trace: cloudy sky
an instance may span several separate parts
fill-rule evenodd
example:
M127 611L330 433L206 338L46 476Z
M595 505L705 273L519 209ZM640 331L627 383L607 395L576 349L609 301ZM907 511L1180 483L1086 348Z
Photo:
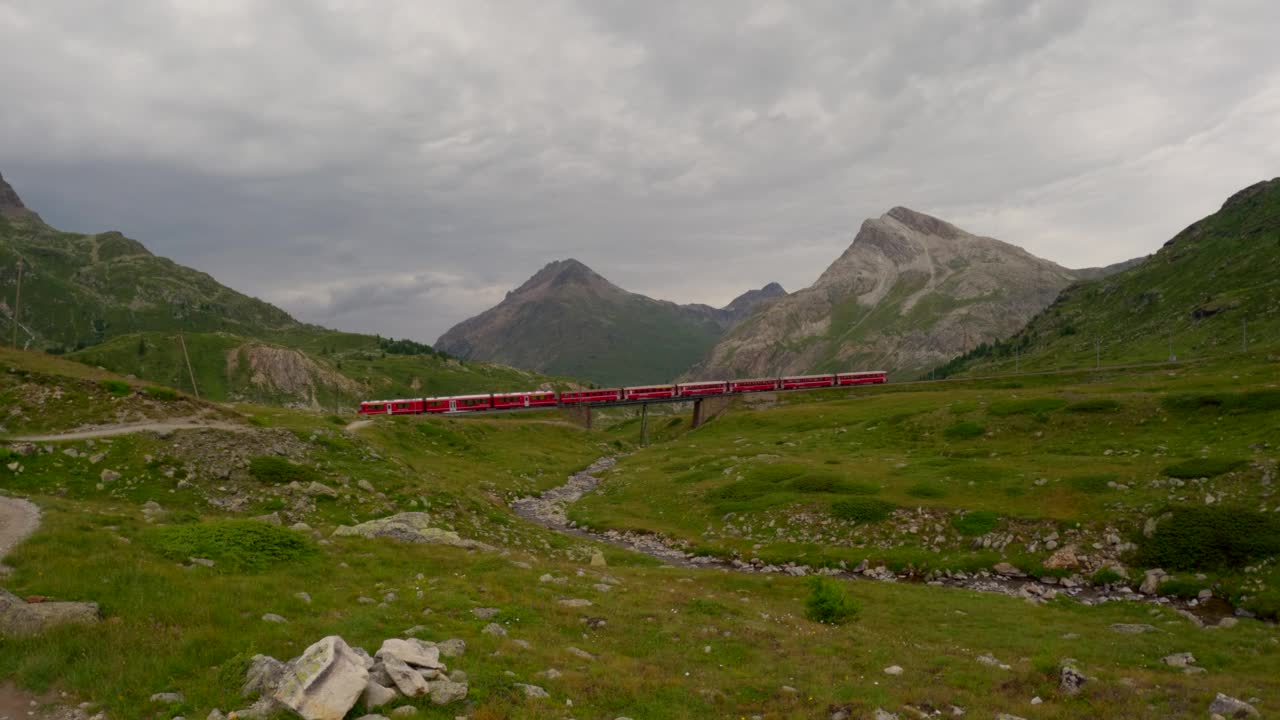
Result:
M317 323L431 341L452 324L491 305L548 261L573 256L628 289L675 301L724 304L741 291L777 280L792 290L809 284L848 245L862 220L903 204L1070 266L1102 265L1146 253L1245 185L1280 174L1280 4L1271 0L800 2L588 0L183 1L0 0L0 171L47 221L69 231L120 229L149 247Z

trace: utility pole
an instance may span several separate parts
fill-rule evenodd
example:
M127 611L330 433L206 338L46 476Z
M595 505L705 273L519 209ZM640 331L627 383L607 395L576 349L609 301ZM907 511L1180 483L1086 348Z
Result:
M13 314L12 343L14 350L18 349L18 332L21 304L21 290L24 266L23 260L20 256L18 260L17 279L17 285L15 301L15 308Z
M193 392L197 400L199 400L200 396L185 343L182 333L180 332L178 337L187 367L193 390Z
M649 444L648 421L648 402L642 404L641 421L641 446L646 448Z
M1174 354L1172 342L1172 330L1170 330L1168 334L1168 354L1169 362L1176 362L1176 355Z

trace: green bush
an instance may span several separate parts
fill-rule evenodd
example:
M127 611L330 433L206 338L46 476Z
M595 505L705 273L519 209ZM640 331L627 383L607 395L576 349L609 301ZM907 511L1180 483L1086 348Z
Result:
M1105 567L1096 571L1091 577L1091 582L1095 585L1113 584L1125 582L1127 580L1121 574L1111 567Z
M964 536L979 536L990 532L995 529L999 521L999 515L992 511L972 511L952 517L951 525Z
M856 602L848 596L844 587L836 581L826 577L810 577L810 593L805 603L805 614L808 619L815 622L834 625L842 624L857 617L859 608Z
M319 474L312 468L294 463L282 457L276 456L259 456L251 459L249 465L249 475L262 482L272 484L286 484L296 481L302 483L319 480Z
M878 522L888 518L897 506L890 502L873 498L858 497L842 500L832 503L830 510L834 517L855 522Z
M315 548L305 536L292 530L262 522L247 520L222 521L155 528L145 532L144 540L148 546L170 560L185 562L194 557L214 560L216 569L229 572L257 572L277 564L299 560L315 553Z
M1164 470L1164 474L1170 477L1182 479L1188 479L1204 477L1215 477L1234 470L1244 465L1245 461L1237 459L1213 457L1195 458L1167 466Z
M125 396L129 394L131 390L130 385L124 381L111 379L105 379L99 382L99 387L114 396Z
M1170 395L1162 399L1162 404L1170 411L1187 413L1203 410L1215 410L1221 413L1239 414L1280 410L1280 390L1266 389L1236 393L1198 394L1193 393Z
M1067 484L1073 489L1082 492L1093 494L1098 494L1106 492L1111 489L1107 484L1118 480L1119 475L1108 473L1094 474L1074 476L1067 479Z
M717 501L738 501L753 500L778 490L773 484L754 480L739 480L710 490L704 495L708 500Z
M1096 398L1085 400L1070 404L1065 408L1068 412L1087 413L1099 413L1116 412L1120 410L1122 406L1118 401L1108 398Z
M947 493L946 488L939 484L933 483L917 483L906 490L907 494L913 497L935 499L946 497Z
M1030 398L1032 399L1013 400L994 402L986 409L989 415L1000 417L1023 414L1041 414L1048 413L1066 406L1067 401L1057 398Z
M179 397L178 393L172 389L158 386L147 386L143 388L143 393L150 399L166 402L177 400Z
M1159 584L1158 595L1187 599L1196 598L1200 590L1206 587L1206 582L1192 579L1170 578Z
M949 439L958 440L977 438L985 433L985 428L981 425L975 422L969 421L960 421L950 425L944 429L944 436Z
M833 474L816 473L792 479L788 484L788 488L797 492L814 493L832 493L858 495L872 495L879 492L879 486L873 483L846 480Z
M1280 518L1243 508L1197 506L1173 508L1170 517L1160 522L1152 537L1141 539L1136 557L1137 564L1147 567L1158 567L1177 570L1215 570L1242 566L1251 560L1280 553Z

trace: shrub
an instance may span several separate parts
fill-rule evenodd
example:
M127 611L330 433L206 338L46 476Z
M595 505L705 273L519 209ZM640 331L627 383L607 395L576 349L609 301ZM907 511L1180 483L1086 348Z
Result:
M1164 474L1170 477L1184 479L1218 476L1239 468L1245 464L1244 460L1216 457L1209 457L1205 458L1194 458L1168 466L1164 470Z
M99 387L114 396L124 396L129 394L131 389L128 383L120 380L109 379L105 379L99 382Z
M150 399L166 402L177 400L179 396L177 392L170 388L155 386L148 386L143 388L143 393Z
M906 493L912 497L936 499L945 497L947 493L946 489L942 485L934 483L918 483L907 489Z
M1196 598L1200 590L1206 587L1207 582L1190 579L1172 578L1163 581L1159 586L1157 591L1159 595L1187 599Z
M1178 412L1192 412L1209 409L1224 413L1239 414L1280 410L1280 390L1266 389L1236 393L1199 394L1194 393L1170 395L1162 399L1162 403L1168 410Z
M1280 553L1280 518L1242 508L1204 506L1200 507L1180 507L1172 509L1169 517L1161 522L1151 537L1141 539L1137 555L1138 565L1179 570L1215 570L1225 567L1239 567L1253 559Z
M812 474L793 479L788 483L788 487L796 492L819 493L833 493L859 495L871 495L879 492L879 486L873 483L852 481L846 480L835 475L825 474Z
M1118 401L1108 398L1096 398L1085 400L1068 405L1065 409L1069 412L1086 413L1094 413L1115 412L1121 410L1121 405Z
M1116 482L1119 476L1115 474L1104 473L1102 474L1095 474L1075 476L1068 478L1067 482L1070 487L1078 491L1093 494L1097 494L1106 492L1110 489L1108 483Z
M153 549L168 559L184 562L193 557L215 560L217 570L234 572L256 572L280 563L296 561L314 553L315 549L309 540L298 532L266 523L249 520L230 520L165 527L148 530L144 536L145 542Z
M282 457L274 456L259 456L251 459L249 465L249 474L259 481L272 484L287 484L291 482L308 482L318 480L319 476L315 470L309 467L296 464Z
M857 603L847 595L845 588L838 582L829 578L819 576L809 579L810 593L805 603L805 614L808 619L815 622L835 625L842 624L855 618L860 610Z
M739 480L710 490L704 495L707 499L715 501L735 501L754 500L778 489L771 484L755 480Z
M973 511L954 516L951 521L952 526L964 536L979 536L990 532L995 529L999 521L999 515L992 511Z
M856 497L843 500L832 503L830 510L834 517L855 522L877 522L887 519L896 507L893 503L873 498Z
M1029 399L1001 401L992 403L988 408L987 414L1000 417L1022 414L1041 414L1048 413L1066 406L1067 401L1057 398L1033 398Z
M1096 585L1113 584L1125 582L1125 578L1121 574L1111 567L1105 567L1096 571L1091 577L1091 582Z
M975 422L969 421L959 421L951 425L944 429L944 436L949 439L957 440L970 439L978 437L984 434L985 428L981 425Z

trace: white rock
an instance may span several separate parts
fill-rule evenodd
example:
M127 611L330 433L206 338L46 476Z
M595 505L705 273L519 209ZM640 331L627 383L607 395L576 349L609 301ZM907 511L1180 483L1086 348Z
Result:
M419 672L400 659L392 655L383 655L379 652L379 657L387 674L400 692L407 697L412 698L422 697L428 694L430 689L428 684Z
M430 695L432 703L438 705L446 705L463 699L467 696L468 688L467 684L448 680L440 680L430 683Z
M900 676L904 671L902 667L895 665L891 665L893 666L886 667L883 672L888 675L895 676Z
M274 696L275 700L291 709L306 720L342 720L367 687L368 672L361 660L340 636L328 636L308 647L300 657L290 663Z
M371 710L382 706L394 700L397 696L397 692L376 682L369 680L362 695L362 702L366 708Z
M533 698L548 698L550 697L546 690L539 686L520 683L515 683L514 687L522 691L526 697Z
M408 639L386 639L374 657L384 659L388 656L394 657L409 665L420 668L443 669L444 665L440 661L440 650L435 646L414 638Z

